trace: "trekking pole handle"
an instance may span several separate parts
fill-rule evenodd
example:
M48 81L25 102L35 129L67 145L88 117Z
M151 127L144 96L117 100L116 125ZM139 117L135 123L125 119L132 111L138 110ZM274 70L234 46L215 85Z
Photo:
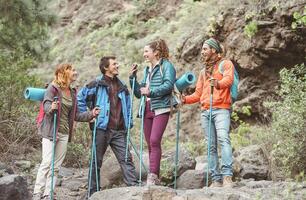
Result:
M216 79L212 78L210 78L210 82L211 96L213 93Z
M53 101L57 103L59 98L56 96L53 98ZM58 108L57 106L57 109L54 109L54 112L57 112Z

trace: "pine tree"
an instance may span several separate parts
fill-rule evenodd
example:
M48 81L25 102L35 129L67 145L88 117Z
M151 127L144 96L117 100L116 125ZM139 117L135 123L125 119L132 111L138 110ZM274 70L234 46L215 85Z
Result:
M48 29L51 24L55 21L55 17L47 10L46 5L46 1L42 0L0 0L0 51L11 52L19 52L33 56L36 58L42 58L43 53L47 50L46 40L48 39Z
M23 92L26 86L36 86L39 82L35 75L29 75L30 70L47 55L48 49L47 41L48 39L48 31L50 26L55 21L55 17L47 9L46 0L0 0L0 138L2 138L0 148L0 158L4 159L8 158L12 159L10 154L23 154L28 142L34 139L35 129L33 113L35 105L28 102L23 98Z

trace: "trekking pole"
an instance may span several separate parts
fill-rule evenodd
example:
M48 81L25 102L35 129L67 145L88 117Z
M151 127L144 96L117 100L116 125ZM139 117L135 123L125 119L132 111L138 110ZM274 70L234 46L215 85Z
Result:
M210 157L210 153L211 137L211 130L212 116L212 112L213 96L213 91L214 87L213 82L214 79L211 79L210 84L210 99L209 116L209 123L208 130L209 128L208 133L208 139L207 144L208 142L207 148L208 154L207 152L208 156L207 171L206 178L206 187L208 187L208 181L209 169Z
M99 181L97 165L96 145L96 131L98 115L95 120L94 118L94 123L92 140L91 157L89 173L88 191L88 198L90 197L91 181L92 177L92 173L93 159L95 159L95 166L96 184L96 191L99 191ZM98 107L98 105L95 106Z
M134 150L135 153L139 160L140 160L140 156L137 150L135 145L133 143L130 137L129 140L129 141L131 145ZM145 165L142 159L142 166L146 173L148 173L148 170Z
M139 169L139 186L141 186L142 180L142 163L143 159L142 161L143 147L143 142L144 126L144 121L145 105L145 97L146 96L142 95L141 100L141 125L140 142L140 148Z
M176 148L175 163L175 174L174 189L178 188L177 187L177 170L178 164L179 148L179 137L180 121L180 111L177 112L176 124L177 122L176 127Z
M134 75L132 82L132 88L131 99L130 97L131 101L130 114L128 121L128 125L127 136L126 143L125 158L125 162L127 162L128 152L128 148L129 144L128 146L130 139L130 127L132 119L133 107L134 91L136 78Z
M51 200L53 200L54 196L54 168L55 152L56 141L57 125L57 110L54 110L53 125L53 137L52 152L51 169L51 189L50 194ZM58 101L58 97L56 97L58 96L54 97L54 101L56 102Z

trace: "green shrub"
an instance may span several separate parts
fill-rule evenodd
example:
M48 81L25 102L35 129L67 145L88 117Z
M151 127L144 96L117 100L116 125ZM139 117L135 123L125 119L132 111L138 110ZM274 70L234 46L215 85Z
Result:
M275 171L279 171L285 176L294 178L294 176L300 174L301 172L305 172L306 164L306 87L306 68L304 64L299 65L291 69L284 69L280 71L280 77L281 85L278 93L282 99L282 101L265 103L266 106L272 110L272 120L270 134L271 134L269 142L271 143L271 150L272 162L275 168Z
M35 123L35 116L38 112L39 109L37 104L24 99L23 92L26 86L34 86L42 85L36 77L26 74L27 70L32 67L34 60L30 57L26 57L19 54L7 53L8 54L0 54L0 109L0 137L2 140L0 147L0 151L1 159L5 160L13 157L10 155L23 155L33 147L29 146L39 147L39 138L37 134Z
M190 154L191 152L192 157L196 158L198 156L203 155L205 155L203 154L207 152L207 143L203 141L205 140L203 139L198 140L200 141L189 141L182 144L187 150Z
M236 149L246 146L251 144L250 136L251 132L251 128L250 124L247 123L240 119L237 112L232 112L232 113L231 117L233 122L236 124L238 124L238 127L233 130L231 134L231 136L232 146ZM244 115L249 116L251 116L251 106L243 106L239 112Z
M72 142L68 143L68 147L66 157L64 163L65 166L70 167L80 167L88 166L89 160L90 160L91 150L91 145L92 139L91 134L92 136L88 123L78 122L76 128L77 126L76 131L73 136L72 138Z
M82 144L76 143L68 143L67 153L65 159L64 166L73 167L77 167L81 168L83 167L87 167L88 161L87 156L86 156L88 151L84 147Z
M246 25L244 29L244 33L250 38L251 38L257 33L258 29L257 23L256 21L252 21L250 22Z
M0 151L0 159L9 162L16 156L20 157L24 156L40 144L35 125L35 116L38 112L38 104L24 99L23 94L24 89L28 86L43 86L38 78L32 75L31 70L36 67L37 61L41 61L46 57L48 49L48 44L45 40L47 39L49 27L56 19L47 9L45 0L40 1L32 0L22 1L24 0L15 0L13 1L1 1L0 6L0 85L0 136L1 140Z
M294 12L293 16L294 20L291 25L292 29L296 29L301 27L305 27L306 23L306 7L305 5L304 10L302 14L298 12Z

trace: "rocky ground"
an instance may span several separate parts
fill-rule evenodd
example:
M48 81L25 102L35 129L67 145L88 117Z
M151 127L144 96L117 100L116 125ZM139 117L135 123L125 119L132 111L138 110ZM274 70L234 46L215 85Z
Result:
M68 1L52 1L52 9L56 11L59 17L57 26L52 30L52 37L51 62L45 64L45 68L40 69L42 74L49 77L53 66L61 62L71 62L76 65L81 75L88 78L93 77L98 73L97 62L100 56L111 51L115 51L123 62L125 57L129 62L133 62L141 56L140 50L146 42L151 40L155 36L163 36L169 43L173 60L179 75L188 70L198 74L202 67L199 54L203 40L211 36L217 37L227 48L226 56L235 62L240 76L239 91L239 98L235 105L239 108L245 105L252 105L252 116L248 120L254 123L266 122L270 119L263 105L263 101L275 95L275 89L278 85L279 72L281 68L286 67L290 68L305 61L306 46L305 39L305 26L293 31L292 26L294 12L302 12L305 5L305 0L292 0L288 1L278 0L273 1L259 0L255 6L253 2L244 0L235 1L207 1L209 5L197 4L206 9L195 12L185 9L189 7L184 4L185 13L193 13L185 20L182 13L177 14L185 1L178 0L162 1L141 1L146 8L132 3L135 1L107 0L103 4L99 1L79 0ZM104 161L102 172L102 191L94 195L91 199L171 199L175 200L220 199L306 199L306 183L297 183L292 180L286 181L272 182L271 167L267 158L268 152L264 152L260 146L249 146L234 153L235 158L234 167L234 176L236 184L234 188L207 188L203 189L206 171L205 156L194 158L185 150L181 149L177 183L178 190L170 189L173 185L174 151L163 153L163 158L168 165L162 172L162 181L170 187L136 187L128 188L124 187L119 166L113 156ZM29 200L31 195L38 165L27 160L18 160L9 166L0 162L0 199ZM86 193L87 179L87 169L80 169L62 168L56 191L59 200L82 199ZM197 106L191 106L182 108L181 132L183 141L199 141L202 136L200 123ZM245 34L244 29L252 20L257 23L257 30L251 38ZM208 17L213 5L223 9L210 24ZM171 120L165 135L174 138L175 128L175 120ZM132 24L138 21L140 26L150 21L152 26L143 29ZM161 20L170 29L162 29L154 24ZM126 19L128 12L133 12L133 23ZM125 32L134 31L134 35L129 38L125 38ZM209 33L202 28L212 26ZM181 27L170 22L181 20L177 22ZM274 173L273 180L280 180ZM146 173L142 169L142 177L146 177ZM121 28L119 23L121 19L124 23ZM190 22L187 20L192 16L194 21ZM134 155L136 164L138 159ZM144 156L147 164L147 156ZM188 22L184 24L182 20ZM82 81L86 82L85 77Z
M110 199L117 200L128 199L135 200L139 199L148 200L152 200L156 199L163 200L194 200L219 199L229 200L278 199L306 199L306 182L296 182L292 180L275 182L270 180L268 164L260 146L254 145L235 152L234 171L234 175L235 183L233 188L206 188L206 158L203 156L192 159L190 155L185 149L181 149L178 167L177 190L173 190L173 175L174 165L171 166L168 173L163 172L163 183L169 186L139 187L125 187L122 178L120 168L114 156L112 156L104 161L101 178L103 190L93 195L91 199ZM0 199L12 199L16 200L20 199L25 200L31 199L31 192L32 192L38 165L32 170L30 174L18 175L9 167L0 163ZM87 190L87 169L66 168L62 167L57 184L56 192L59 200L76 200L85 198ZM163 160L167 160L172 163L175 151L170 151L165 153L168 157L163 157ZM29 161L20 161L18 165L20 169L27 169L30 165ZM139 160L135 159L137 173L139 174L138 161ZM147 155L144 155L144 162L148 164ZM145 170L142 170L142 177L146 177Z

